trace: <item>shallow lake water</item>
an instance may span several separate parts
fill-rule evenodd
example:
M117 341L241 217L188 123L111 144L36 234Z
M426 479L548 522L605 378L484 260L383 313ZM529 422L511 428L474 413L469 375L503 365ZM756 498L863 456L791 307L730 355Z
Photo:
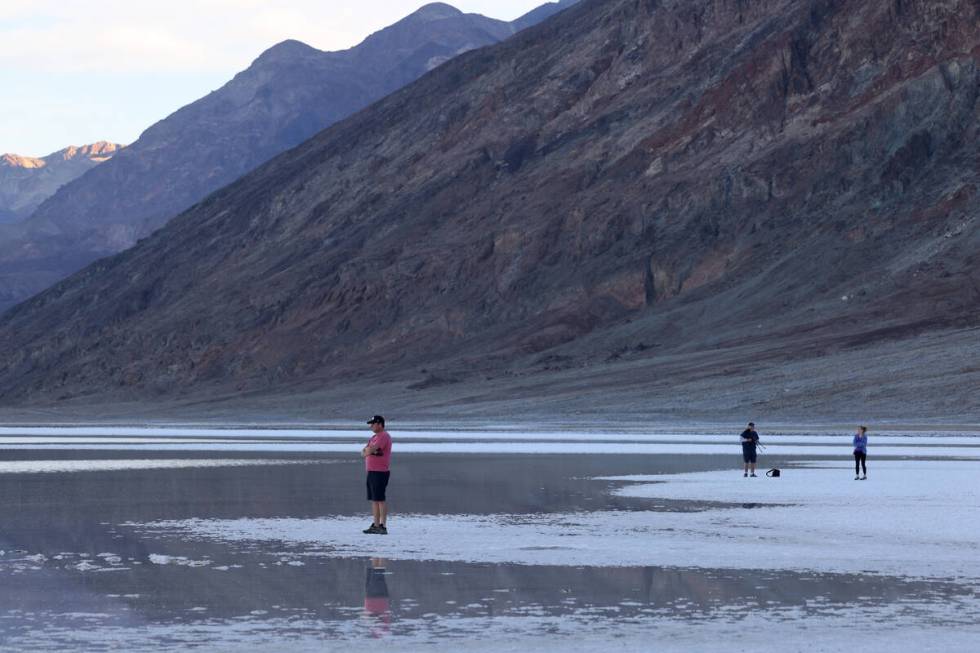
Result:
M4 448L0 437L0 648L6 650L283 650L349 650L352 645L382 639L390 650L434 650L461 646L491 650L598 650L613 641L623 650L645 650L655 636L658 650L735 650L814 629L810 650L844 650L855 637L874 635L863 650L884 650L902 642L929 651L929 642L948 647L980 641L978 584L971 579L816 571L783 563L780 569L705 567L693 549L686 564L654 565L623 558L610 565L608 552L591 565L587 546L569 563L577 533L559 526L525 542L526 561L483 562L500 558L492 539L469 546L461 560L435 550L432 538L466 539L483 516L507 515L507 524L545 517L610 515L627 525L634 515L716 512L727 514L769 510L766 503L624 497L622 481L601 478L730 470L740 465L736 455L568 454L556 443L554 455L399 453L396 447L390 494L390 534L384 542L356 532L369 524L363 492L363 468L352 440L350 452L228 451L81 449L68 447ZM296 523L351 531L345 545L290 535ZM197 524L271 524L230 538ZM847 534L841 534L841 555L874 556L865 543L850 552ZM792 461L773 452L766 464L783 466ZM732 541L731 556L743 555L745 543ZM639 539L655 553L658 538ZM276 520L286 520L281 540Z

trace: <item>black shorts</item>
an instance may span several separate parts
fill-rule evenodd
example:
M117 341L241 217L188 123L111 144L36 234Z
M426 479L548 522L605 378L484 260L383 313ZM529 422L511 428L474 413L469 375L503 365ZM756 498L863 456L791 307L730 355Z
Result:
M757 455L755 447L743 447L743 461L746 463L757 463Z
M390 471L383 472L373 471L368 471L366 483L367 491L367 499L370 501L386 501L386 489L389 481Z

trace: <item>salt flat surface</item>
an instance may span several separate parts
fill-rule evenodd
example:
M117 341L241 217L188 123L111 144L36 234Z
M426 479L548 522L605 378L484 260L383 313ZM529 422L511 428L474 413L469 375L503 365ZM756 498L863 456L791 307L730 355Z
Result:
M138 444L142 445L159 444L196 444L219 443L224 441L220 439L186 438L134 437L101 437L79 436L0 436L0 445L24 445L43 444L47 445L98 444Z
M324 454L329 453L357 453L368 436L367 430L163 428L101 427L26 428L3 427L0 431L0 450L195 452ZM522 431L393 430L396 453L440 454L607 455L716 455L739 456L741 451L737 434L719 434L715 433ZM980 459L980 437L973 435L943 435L919 433L902 435L872 435L869 451L871 456L958 458ZM764 435L762 456L851 456L851 435L792 434L788 435Z
M106 442L102 438L110 438L115 442L149 442L163 438L192 438L210 441L224 439L259 439L288 440L292 439L357 440L365 439L370 434L365 430L306 429L240 429L133 427L0 427L0 442L15 443L55 442L59 443L86 442ZM728 434L691 431L687 432L531 431L517 429L481 431L390 429L394 438L408 440L450 440L459 442L474 441L484 442L517 440L536 442L613 442L658 443L684 442L737 444L741 427L736 427ZM879 434L871 432L871 445L914 444L980 446L980 435L951 435L928 432L909 432L902 434ZM852 432L834 434L768 433L762 430L762 443L775 445L796 444L816 445L823 444L847 446L851 443Z
M314 461L263 459L117 459L115 460L36 460L0 461L0 474L53 473L161 469L228 467L323 463L335 461Z
M8 611L0 614L0 650L219 650L302 651L347 650L510 652L659 651L870 651L874 653L980 650L980 505L979 462L953 459L958 456L980 457L980 449L925 437L873 443L869 481L854 481L849 434L820 445L797 435L770 446L765 454L782 456L798 447L821 459L788 464L781 479L742 479L738 445L729 438L684 445L685 439L620 443L605 439L533 440L534 434L506 433L511 442L486 442L477 435L459 442L436 442L455 433L433 431L432 441L396 442L396 456L415 447L434 453L492 453L501 449L546 454L716 453L724 458L696 462L703 469L731 463L730 471L582 478L628 471L696 468L664 457L621 466L607 457L545 463L544 457L523 461L520 470L553 492L588 498L564 502L558 513L520 512L523 503L491 496L489 514L456 488L426 485L422 456L395 464L416 465L414 489L457 492L438 508L416 500L413 514L398 513L399 493L410 489L394 481L389 537L362 535L368 519L329 514L309 519L314 510L346 511L339 503L296 504L287 478L320 472L308 467L258 473L248 468L223 476L247 479L210 503L176 503L120 512L118 505L84 515L91 523L80 531L71 513L35 541L28 527L0 549ZM351 454L326 460L265 456L254 461L220 453L220 459L144 460L135 452L126 460L1 462L13 470L74 471L176 467L346 462L352 476L338 484L315 485L323 495L360 491L345 485L361 472L354 458L366 433L310 442L241 442L232 437L152 435L156 440L189 436L195 441L153 443L126 429L124 450L231 451L324 451ZM392 562L390 608L383 614L368 611L363 574L341 571L371 555L394 561L446 561L442 564ZM168 474L134 474L91 485L93 496L119 494L139 507L167 487ZM568 577L580 573L587 580L622 574L621 595L565 594ZM475 563L494 581L483 594L467 595L464 571L453 562ZM635 592L631 572L607 567L635 567L638 584L647 566L672 592ZM50 447L54 450L122 448L103 433ZM81 487L74 477L50 476L31 480L59 501L61 488ZM504 477L520 458L473 458L474 467ZM451 578L434 597L421 594L435 576ZM209 488L210 474L184 475L196 488ZM299 577L315 578L313 591L299 590ZM898 450L919 460L882 460ZM8 488L26 487L13 475L5 478ZM219 518L239 515L284 515L280 518ZM175 515L220 517L158 521ZM598 506L606 491L621 497ZM556 474L576 484L555 486ZM677 568L698 570L679 580ZM238 495L260 479L260 490ZM17 448L40 449L32 442L19 442ZM282 483L282 497L266 499ZM733 584L717 579L727 574L739 579ZM486 489L474 482L466 492Z
M876 462L870 467L872 481L853 481L852 468L832 461L790 470L781 479L746 479L737 471L615 478L635 484L616 490L621 495L649 499L683 499L726 503L694 512L640 511L606 511L524 515L394 515L389 522L389 537L362 535L364 518L345 517L162 521L129 525L138 531L229 542L276 541L304 546L309 555L342 556L375 556L393 559L439 560L537 565L694 567L716 569L771 569L850 573L876 573L910 577L980 579L980 485L976 481L980 463L956 461Z
M253 614L233 621L207 620L194 624L147 624L137 628L102 627L90 629L104 615L80 613L59 616L64 624L23 639L32 649L63 650L58 644L80 650L104 650L106 642L123 643L126 651L153 651L189 648L214 651L342 651L366 649L404 652L457 653L461 648L474 653L525 653L529 651L578 653L615 650L622 653L741 653L751 651L774 651L820 653L857 650L869 653L942 653L975 651L980 643L980 628L973 624L909 627L908 618L901 610L856 611L846 609L829 609L818 615L791 611L739 610L712 620L666 618L653 608L639 619L621 620L608 611L556 616L531 612L526 616L495 616L446 619L424 618L392 622L367 612L348 621L323 621L301 617L256 619Z
M676 455L718 455L741 456L741 449L738 443L726 444L685 444L651 443L646 444L586 442L400 442L396 440L393 446L394 453L457 454L514 454L537 455L586 454L631 455L665 454ZM268 453L356 453L360 451L361 443L269 442L228 441L219 443L200 443L188 442L136 444L101 443L97 444L4 444L0 441L0 450L119 451L263 452ZM938 447L893 446L869 448L869 455L884 455L896 457L922 457L980 459L980 446ZM798 456L826 456L835 452L844 457L850 457L852 449L849 440L836 448L821 446L768 444L759 455Z

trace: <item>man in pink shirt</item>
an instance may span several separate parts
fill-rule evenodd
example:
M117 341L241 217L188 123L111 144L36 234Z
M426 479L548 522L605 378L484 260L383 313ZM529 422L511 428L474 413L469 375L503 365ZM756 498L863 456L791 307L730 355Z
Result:
M365 459L367 474L367 498L371 503L372 507L373 521L371 526L363 531L366 534L387 534L386 523L387 512L386 503L386 489L390 475L391 437L385 430L385 420L383 416L377 415L367 422L374 434L362 451L362 455Z

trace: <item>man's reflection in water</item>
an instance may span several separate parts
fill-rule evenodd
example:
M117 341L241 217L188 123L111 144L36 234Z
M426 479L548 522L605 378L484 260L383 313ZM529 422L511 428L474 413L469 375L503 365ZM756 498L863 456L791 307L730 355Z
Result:
M385 637L390 632L391 618L389 595L386 579L386 560L382 558L373 558L370 565L366 570L365 597L364 607L366 616L370 622L371 636L375 638Z

